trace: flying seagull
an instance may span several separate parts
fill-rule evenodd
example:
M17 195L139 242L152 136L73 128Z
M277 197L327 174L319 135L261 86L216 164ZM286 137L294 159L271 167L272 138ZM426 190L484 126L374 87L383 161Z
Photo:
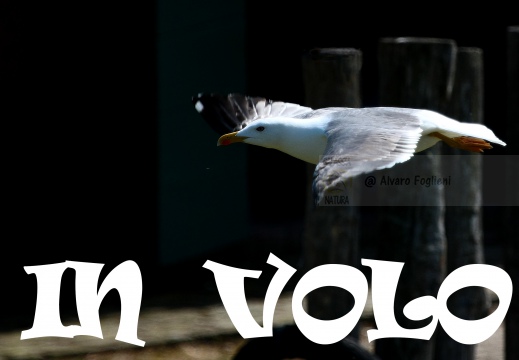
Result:
M240 142L276 149L301 160L316 165L313 178L313 191L315 200L318 205L327 192L346 180L357 175L391 167L408 160L416 153L424 150L442 141L452 147L474 152L481 152L492 148L489 142L507 146L490 129L481 124L460 122L430 110L390 107L349 108L345 107L334 107L315 109L291 103L233 93L227 95L207 93L200 93L192 98L193 105L210 127L220 134L217 145L222 146Z

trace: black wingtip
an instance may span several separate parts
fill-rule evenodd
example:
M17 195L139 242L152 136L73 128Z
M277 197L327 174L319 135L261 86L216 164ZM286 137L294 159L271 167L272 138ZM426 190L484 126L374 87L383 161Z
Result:
M254 110L256 102L262 98L251 97L237 93L232 93L225 95L214 93L200 93L192 97L192 102L197 112L201 115L211 128L221 135L241 129L246 121L252 119L255 112Z
M202 117L212 129L220 135L231 132L239 123L234 114L226 96L212 93L198 93L200 94L193 95L191 99L193 105L195 109Z

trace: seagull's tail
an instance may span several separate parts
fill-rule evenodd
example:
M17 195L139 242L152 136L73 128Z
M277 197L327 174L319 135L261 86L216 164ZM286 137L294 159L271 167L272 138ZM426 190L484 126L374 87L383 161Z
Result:
M507 144L497 137L491 129L482 124L474 123L459 122L434 112L424 111L424 120L430 122L427 126L432 130L428 135L439 138L452 147L458 148L470 151L481 152L492 147L489 142L505 146Z
M451 135L463 136L476 138L483 139L506 147L506 143L499 139L494 133L494 132L484 125L475 123L467 123L459 122L459 130L455 133Z

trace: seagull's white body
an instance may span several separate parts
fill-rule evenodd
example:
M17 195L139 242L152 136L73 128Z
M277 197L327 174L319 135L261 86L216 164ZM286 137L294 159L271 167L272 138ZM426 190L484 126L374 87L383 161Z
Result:
M200 94L192 99L196 109L213 128L223 134L218 141L218 145L226 145L237 142L241 142L278 150L299 159L316 165L314 176L314 189L318 198L329 188L346 178L380 169L387 168L408 160L416 153L431 147L441 140L453 147L476 152L492 148L488 142L505 145L490 129L481 124L460 122L430 110L388 107L360 108L327 108L315 110L295 104L280 102L273 102L264 98L256 98L234 94L224 96Z
M245 138L242 142L263 147L276 149L301 160L314 164L319 163L320 157L324 155L327 144L327 128L332 120L335 113L328 113L323 115L307 119L280 117L274 117L255 121L253 125L236 132L236 136ZM417 153L433 146L442 139L428 135L438 132L450 138L467 136L484 139L505 146L504 142L497 138L493 132L484 125L473 123L462 123L430 110L404 109L418 118L420 131L416 131L418 142L409 145L409 149L413 149L413 153ZM260 126L266 127L260 134L254 129ZM403 111L399 108L378 108L394 111Z

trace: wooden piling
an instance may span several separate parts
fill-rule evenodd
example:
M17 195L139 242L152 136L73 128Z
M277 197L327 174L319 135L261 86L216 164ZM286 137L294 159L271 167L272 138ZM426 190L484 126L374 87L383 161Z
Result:
M359 232L359 210L353 206L315 207L311 187L315 165L308 165L307 179L308 178L306 219L303 240L303 255L304 269L308 270L320 265L337 263L360 267L360 259L358 254ZM314 49L302 56L302 65L305 90L305 105L314 108L320 108L333 106L356 107L361 106L360 93L360 73L362 61L362 54L359 50L348 48L325 48L323 49ZM341 289L326 287L312 292L307 296L307 312L314 317L324 320L336 319L348 313L353 307L354 301L352 295ZM351 332L351 337L358 337L358 329Z
M447 274L464 265L484 263L482 211L482 156L443 145L442 167L444 172L443 176L449 176L453 179L455 184L444 188L446 206L445 211L445 227L447 243ZM463 122L483 123L483 51L478 48L459 48L457 54L454 84L446 115ZM487 316L490 306L490 298L488 293L483 287L469 287L453 295L449 302L449 310L458 317L468 320L477 320ZM437 332L435 355L435 360L474 360L476 345L467 345L459 343L448 336L442 328L438 325Z
M507 134L505 142L507 142L506 153L508 165L506 169L506 184L507 196L511 198L511 204L519 204L519 194L518 181L519 175L517 161L519 153L519 112L519 26L512 26L507 29ZM519 289L519 206L508 206L505 210L504 222L505 242L505 249L504 253L505 269L511 277L515 289ZM519 359L519 297L516 293L512 300L505 321L505 346L506 360Z
M429 323L430 319L417 322L411 321L403 315L403 307L410 301L418 297L428 295L435 296L445 275L445 255L444 205L443 188L438 186L419 188L412 195L406 185L395 188L386 202L387 206L380 208L381 214L379 223L380 235L378 260L405 262L395 300L395 316L400 325L407 328L423 327ZM454 40L426 38L384 38L379 42L380 105L428 109L443 112L453 87L453 75L456 52L456 45ZM382 359L417 360L434 360L435 336L429 341L410 339L376 339L376 352ZM436 146L416 155L412 159L389 170L393 177L412 176L418 174L441 174L439 147ZM405 199L411 196L422 200L430 206L390 206L400 198Z

